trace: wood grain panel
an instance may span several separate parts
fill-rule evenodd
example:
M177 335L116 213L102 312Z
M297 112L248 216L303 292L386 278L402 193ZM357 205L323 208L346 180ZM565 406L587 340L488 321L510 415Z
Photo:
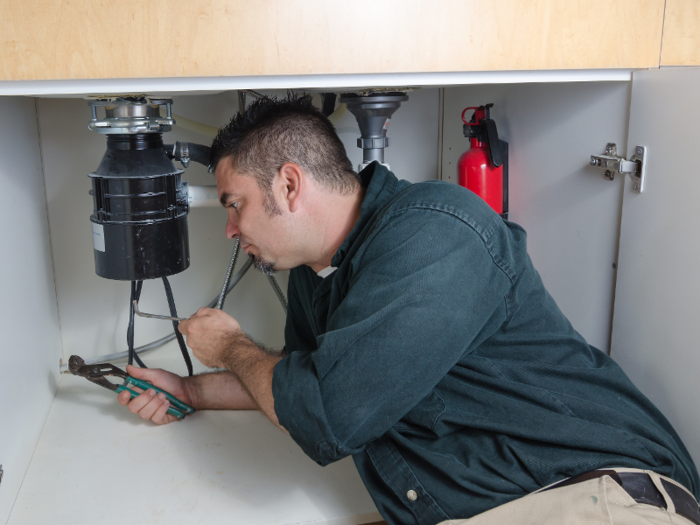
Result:
M469 71L659 67L664 0L413 0L355 0L351 2L320 0L47 0L0 0L0 80L175 77Z
M666 66L700 66L700 2L696 0L667 0L663 37L663 47L661 65Z

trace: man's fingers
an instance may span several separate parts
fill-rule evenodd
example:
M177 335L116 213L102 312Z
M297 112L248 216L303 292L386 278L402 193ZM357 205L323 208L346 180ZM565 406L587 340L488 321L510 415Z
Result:
M131 375L132 377L141 378L141 372L142 370L146 370L148 369L143 369L129 364L127 365L126 366L126 370L127 374Z
M161 398L158 396L154 396L138 413L139 417L144 420L151 420L153 419L156 423L154 416L158 410L164 402L165 398Z
M117 397L119 403L123 406L127 406L130 400L130 393L126 391L122 391L124 392L119 393Z
M191 324L202 318L211 316L211 312L216 310L214 310L206 307L202 307L194 314L187 320L178 322L178 329L180 333L186 336L190 334L191 328Z
M166 399L155 412L151 418L154 423L159 424L166 424L172 421L174 419L166 412L170 406L170 402Z
M139 394L130 400L130 392L125 391L118 394L118 402L127 407L129 411L145 420L151 420L157 424L164 424L178 419L166 413L169 405L165 394L154 389L158 387L171 393L186 402L190 403L183 379L176 375L161 369L144 369L128 365L127 370L129 375L152 384L144 390L132 384L129 389Z
M142 368L131 365L126 365L126 372L132 377L150 382L153 382L160 374L160 369L154 369Z
M216 326L209 324L201 325L207 321L216 322L233 321L238 328L238 325L236 321L227 314L221 310L204 307L202 307L187 320L179 322L178 329L183 335L192 335L195 326L200 328L203 326Z
M129 411L135 414L139 414L142 409L156 396L155 390L149 390L144 393L136 397L129 402L128 407Z
M145 395L139 396L148 398L144 406L138 410L138 414L141 419L148 420L153 419L156 413L166 400L165 396L161 393L156 395L155 391L149 389Z
M211 310L210 309L205 307L200 307L195 313L190 316L189 320L195 319L199 317L202 317L207 315L207 310Z

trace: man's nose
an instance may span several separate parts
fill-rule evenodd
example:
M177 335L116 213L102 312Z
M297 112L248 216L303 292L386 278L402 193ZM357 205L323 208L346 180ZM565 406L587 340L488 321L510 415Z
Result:
M232 239L237 236L241 233L236 222L229 218L226 225L226 236L230 239Z

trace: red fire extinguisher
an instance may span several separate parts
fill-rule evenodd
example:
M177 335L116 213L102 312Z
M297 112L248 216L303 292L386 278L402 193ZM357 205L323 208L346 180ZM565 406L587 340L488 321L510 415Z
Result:
M470 141L470 149L461 156L458 163L458 184L472 191L478 195L498 213L504 218L508 219L508 143L499 139L495 121L490 118L490 109L494 105L490 103L480 107L467 107L462 114L464 134ZM464 115L470 110L475 110L471 120L467 121Z

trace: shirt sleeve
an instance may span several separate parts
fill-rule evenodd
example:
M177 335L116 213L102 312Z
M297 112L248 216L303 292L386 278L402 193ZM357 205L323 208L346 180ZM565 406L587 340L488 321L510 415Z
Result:
M362 451L365 444L384 434L435 388L465 352L469 352L489 335L482 333L503 302L511 282L494 259L487 235L454 215L429 209L411 208L384 219L353 258L348 292L332 316L315 352L293 352L276 365L273 377L275 410L281 424L312 459L323 465ZM491 226L507 229L497 216Z

